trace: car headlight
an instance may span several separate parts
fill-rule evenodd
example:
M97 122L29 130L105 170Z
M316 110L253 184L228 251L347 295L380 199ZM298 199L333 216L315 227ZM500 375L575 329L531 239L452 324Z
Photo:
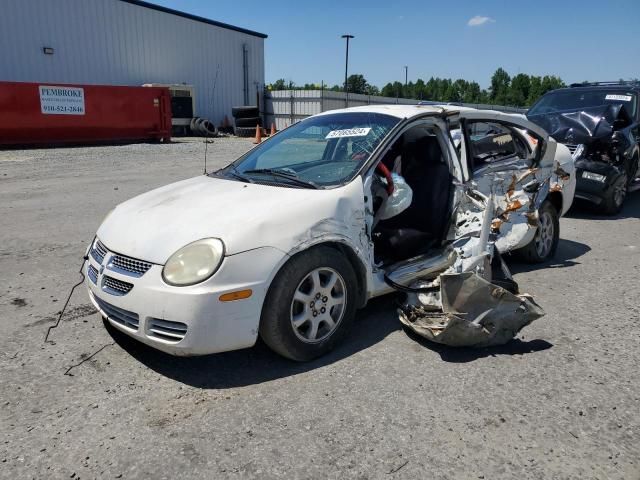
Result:
M601 174L595 173L596 172L583 171L582 174L582 178L591 180L599 182L605 182L606 176Z
M175 286L185 286L197 284L211 277L218 269L223 260L224 252L224 245L221 240L214 238L208 238L191 243L180 249L172 255L164 266L162 274L164 281L169 284Z
M579 144L574 151L573 155L572 153L572 157L575 161L576 160L581 157L584 154L585 150L585 145L583 144Z

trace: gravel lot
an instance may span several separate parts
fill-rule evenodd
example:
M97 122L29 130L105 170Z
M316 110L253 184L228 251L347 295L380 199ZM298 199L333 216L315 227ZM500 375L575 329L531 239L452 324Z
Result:
M43 338L74 283L84 250L105 214L116 204L148 189L202 173L204 144L200 141L178 139L174 144L0 151L0 326L3 332L0 342L0 478L404 478L639 479L640 470L640 193L632 194L618 218L601 218L578 209L562 221L562 238L555 263L540 267L512 264L518 283L543 306L548 314L525 329L522 336L505 347L480 350L448 349L410 336L401 329L390 298L379 299L360 312L349 340L326 358L300 365L281 359L261 344L252 349L198 358L174 358L154 351L104 328L82 288L75 293L64 321L51 335L56 344L43 344ZM250 140L227 138L209 144L209 165L219 167L251 146ZM63 374L104 346L94 357Z

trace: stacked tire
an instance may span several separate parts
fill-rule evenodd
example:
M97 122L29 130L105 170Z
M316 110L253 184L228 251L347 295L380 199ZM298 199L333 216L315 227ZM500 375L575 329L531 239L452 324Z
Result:
M235 135L242 137L250 137L254 135L256 130L256 126L262 126L262 122L259 113L258 107L252 106L238 106L232 108L232 116L234 117L235 127Z
M199 117L191 118L190 126L190 130L193 136L217 136L217 131L215 125L207 119Z

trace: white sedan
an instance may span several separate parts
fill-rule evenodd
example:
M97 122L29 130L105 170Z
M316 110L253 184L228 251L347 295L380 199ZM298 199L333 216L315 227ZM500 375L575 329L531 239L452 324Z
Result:
M531 243L540 229L540 207L570 180L557 157L557 145L544 131L519 116L453 107L415 106L371 106L334 111L310 117L275 135L219 171L162 187L120 204L106 217L89 248L85 269L90 300L112 326L150 346L174 355L199 355L251 347L259 336L275 351L293 360L308 360L324 354L345 337L357 311L373 297L399 291L407 295L399 317L405 325L433 341L454 345L486 345L505 342L543 312L528 295L521 295L497 253ZM463 132L457 149L449 132L457 127Z

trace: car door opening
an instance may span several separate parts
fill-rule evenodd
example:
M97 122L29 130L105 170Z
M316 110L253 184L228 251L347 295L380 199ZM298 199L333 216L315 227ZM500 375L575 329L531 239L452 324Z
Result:
M412 192L411 202L402 212L390 218L380 219L374 225L373 233L374 251L378 262L386 263L407 259L425 253L430 249L440 245L445 235L448 224L448 215L442 214L451 210L452 175L444 156L439 137L434 129L426 125L418 125L406 131L390 148L381 161L389 170L402 177ZM378 217L388 197L378 178L373 185L374 214Z

